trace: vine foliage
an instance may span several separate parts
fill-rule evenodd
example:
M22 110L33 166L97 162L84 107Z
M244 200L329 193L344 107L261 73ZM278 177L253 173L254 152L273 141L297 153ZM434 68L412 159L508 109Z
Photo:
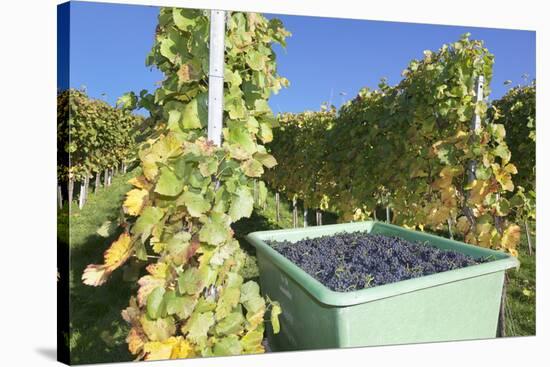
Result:
M136 141L136 129L142 122L143 118L125 109L113 107L104 101L91 98L83 91L74 89L70 89L59 92L57 98L58 108L58 146L60 150L58 154L59 165L58 170L59 179L64 182L70 179L80 181L88 174L101 172L105 169L114 167L123 162L128 162L134 158L137 146Z
M325 120L326 111L281 117L284 129L293 129L291 134L276 134L275 142L270 145L272 154L279 159L294 153L286 151L290 146L298 152L269 174L269 185L275 189L303 195L305 201L314 196L317 204L322 204L339 213L343 221L364 219L372 215L376 208L389 206L393 212L392 222L411 228L447 230L449 226L469 243L506 250L515 255L520 233L520 227L506 218L512 203L505 197L515 189L511 177L517 173L517 167L511 161L511 154L505 139L506 127L487 117L489 88L494 57L479 40L470 40L468 33L457 41L444 45L437 51L424 51L423 60L413 60L403 72L403 79L394 87L381 80L378 90L362 89L354 99L344 104L331 122ZM315 172L316 183L313 194L311 185L290 178L303 169ZM475 87L478 76L484 76L483 99L477 103ZM483 122L480 129L472 132L470 125L475 113ZM471 161L476 162L475 175L471 181L466 170ZM307 146L308 154L304 157L296 146ZM301 129L305 116L312 127Z
M148 109L156 123L154 133L139 147L139 157L143 174L130 181L134 188L127 193L123 206L127 221L124 231L105 253L104 264L87 266L82 278L85 284L96 286L105 283L111 274L133 255L144 261L155 259L146 266L147 274L139 279L139 289L122 314L131 327L127 340L130 352L140 359L148 360L263 352L264 315L270 307L273 332L278 332L279 305L260 296L258 284L253 281L244 282L239 272L244 260L244 254L234 236L231 224L241 218L250 216L253 209L252 178L260 178L265 169L273 167L277 162L262 145L272 140L272 128L276 121L267 103L268 97L289 83L277 75L272 43L285 44L285 39L289 34L278 19L268 20L259 14L234 12L229 14L226 35L223 144L219 148L207 139L207 111L209 36L209 12L189 9L164 8L160 11L154 45L147 58L147 65L158 67L166 76L154 93L126 94L119 101L127 108L142 107Z
M534 220L536 216L536 82L532 80L531 84L514 86L501 98L492 102L492 107L489 111L491 118L505 127L506 131L506 140L509 147L513 162L517 166L518 172L514 179L517 184L513 195L509 195L512 213L518 221Z

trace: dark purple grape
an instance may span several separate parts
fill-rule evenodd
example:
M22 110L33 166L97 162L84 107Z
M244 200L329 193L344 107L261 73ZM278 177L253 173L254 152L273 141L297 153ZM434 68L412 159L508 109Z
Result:
M269 245L332 290L344 292L362 289L432 274L464 267L488 261L487 259L476 259L453 250L443 250L418 242L412 242L396 237L370 234L366 232L352 232L320 237L311 239L307 238L292 244L287 241L268 241Z

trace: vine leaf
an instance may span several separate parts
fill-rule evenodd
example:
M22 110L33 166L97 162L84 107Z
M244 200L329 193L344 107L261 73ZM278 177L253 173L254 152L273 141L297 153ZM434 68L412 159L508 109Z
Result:
M238 187L235 193L232 197L231 204L229 210L229 214L234 222L244 217L249 217L252 213L253 209L254 199L248 187L242 186Z
M243 171L247 176L252 177L261 177L264 171L261 163L258 161L254 159L249 159L241 164Z
M216 356L239 355L242 351L242 347L237 336L238 335L229 335L219 340L214 346L213 350L213 354Z
M145 344L143 349L146 354L145 359L147 361L153 360L176 359L193 358L195 355L193 347L190 343L180 336L175 337L173 336L161 342L156 341L154 342L149 342Z
M133 189L126 194L126 198L123 204L123 207L126 213L133 216L136 216L140 214L145 204L148 195L148 191L143 189Z
M271 314L270 318L273 329L274 334L278 334L280 330L279 316L282 312L281 305L277 302L272 302Z
M194 312L193 314L182 328L182 330L186 335L187 339L196 344L202 345L206 342L208 330L214 325L215 321L213 312L209 311L202 313L198 312Z
M123 264L131 255L134 249L132 245L131 237L126 233L122 233L119 237L106 251L104 255L104 265L88 265L82 276L82 280L84 284L92 286L99 286L105 283L111 273Z
M161 167L160 170L160 175L154 191L162 195L171 196L176 196L182 192L184 186L184 182L176 176L176 175L172 170L167 167Z
M223 222L210 219L199 231L199 240L213 245L219 245L226 241L231 235L230 228Z
M200 194L194 193L189 191L185 191L181 197L181 201L185 204L190 215L194 217L200 217L204 213L210 209L210 203Z
M174 319L171 317L162 318L158 318L154 320L150 319L146 314L143 314L140 319L141 324L146 335L151 341L163 341L175 334L176 330Z

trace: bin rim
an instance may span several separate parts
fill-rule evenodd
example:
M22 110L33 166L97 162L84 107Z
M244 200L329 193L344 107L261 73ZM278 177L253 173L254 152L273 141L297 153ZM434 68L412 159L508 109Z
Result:
M284 272L294 280L305 290L321 303L332 306L350 306L382 299L437 286L502 271L519 266L517 258L503 252L480 247L422 232L415 231L387 223L372 221L326 225L313 227L259 231L253 232L245 236L246 240L278 267L280 271ZM475 248L475 251L486 256L494 255L497 259L484 263L396 282L365 289L346 292L333 291L267 244L266 240L278 240L275 238L287 234L307 233L310 238L344 232L364 231L374 226L421 234L427 241L434 240L445 243L458 251ZM317 236L314 232L320 232Z

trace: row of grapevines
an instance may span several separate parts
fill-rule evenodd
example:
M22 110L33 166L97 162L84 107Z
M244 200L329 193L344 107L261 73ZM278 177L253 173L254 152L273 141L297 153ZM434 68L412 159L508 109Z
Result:
M276 169L266 172L265 179L269 184L285 194L289 199L300 198L304 203L305 207L327 209L328 199L319 185L321 181L319 168L324 164L324 160L328 153L328 145L326 141L326 130L331 128L336 116L336 109L333 107L329 109L323 106L323 110L318 112L309 111L297 114L284 113L278 117L279 127L273 141L269 145L272 152L276 152L278 164Z
M58 107L58 168L60 181L68 181L66 179L81 180L88 174L101 172L105 169L114 167L132 158L135 154L136 147L135 138L136 127L142 122L143 118L121 108L115 108L103 101L90 98L81 90L69 89L58 93L57 99Z
M151 94L144 91L138 96L130 92L121 99L128 108L137 106L147 108L156 122L155 131L138 150L143 174L130 181L134 188L128 192L123 206L127 221L124 231L106 252L103 264L88 266L82 277L85 284L99 286L107 280L112 272L133 256L148 262L146 275L139 279L139 289L122 315L132 325L127 340L131 354L146 360L263 352L264 315L270 307L273 330L278 333L278 314L282 311L276 302L267 302L260 294L258 284L253 281L244 282L239 272L243 264L244 255L230 225L241 218L250 216L253 209L252 178L260 178L265 168L273 167L277 163L262 144L272 140L272 127L276 120L267 103L269 96L288 84L287 80L278 76L272 43L283 44L288 34L278 19L268 20L260 14L235 12L229 14L226 31L223 144L220 148L207 139L207 111L210 13L199 10L164 8L160 11L154 44L146 63L161 70L166 75L160 86ZM262 182L260 189L265 200L265 186Z
M518 220L530 220L536 218L536 91L536 83L534 81L527 85L522 85L512 88L501 98L492 102L493 109L489 110L491 117L497 122L505 126L506 132L506 140L510 149L513 162L517 166L518 172L514 179L517 185L514 194L510 199L513 210L512 214L516 216Z
M392 222L412 228L428 227L433 230L446 230L449 226L469 243L508 250L515 255L520 228L505 218L511 205L504 194L514 191L512 175L517 173L516 166L510 162L511 155L505 140L505 126L488 121L487 114L488 105L485 100L488 95L494 57L483 45L481 41L471 40L467 33L457 41L443 46L437 51L425 51L423 60L413 60L402 74L403 78L397 85L391 86L382 80L378 90L362 89L356 98L344 104L329 128L319 127L327 135L321 139L309 135L311 129L297 129L291 134L281 134L275 139L289 139L304 145L309 145L308 150L325 154L308 169L317 172L315 186L321 191L312 196L330 198L329 206L337 210L345 221L370 216L378 205L390 206L394 213ZM299 193L301 182L285 179L311 163L296 155L293 162L278 166L270 176L277 177L269 182L277 189L283 188L288 191ZM286 141L273 144L270 151L278 158L289 154L284 147L296 144ZM478 76L484 76L483 99L477 103L475 88ZM478 114L483 122L480 129L473 131L470 127L474 114ZM477 162L473 180L469 179L467 169L471 161Z

